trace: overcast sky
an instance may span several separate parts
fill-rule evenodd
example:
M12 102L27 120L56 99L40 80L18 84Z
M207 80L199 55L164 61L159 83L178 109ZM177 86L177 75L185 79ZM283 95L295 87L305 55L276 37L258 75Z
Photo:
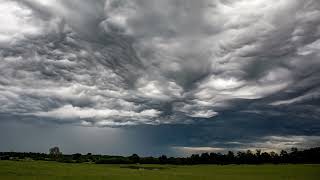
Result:
M254 149L258 148L266 151L288 149L292 147L305 148L320 146L320 0L160 0L0 0L0 151L26 151L47 152L50 146L58 145L64 153L85 152L125 155L135 153L143 155L187 155L191 153L233 150Z

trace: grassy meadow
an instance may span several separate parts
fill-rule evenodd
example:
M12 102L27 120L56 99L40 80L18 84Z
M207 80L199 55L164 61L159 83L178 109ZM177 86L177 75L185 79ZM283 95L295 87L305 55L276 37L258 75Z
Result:
M73 180L92 179L123 180L145 180L197 180L230 180L264 180L278 179L291 180L318 180L320 176L320 165L226 165L222 166L218 165L201 165L185 166L163 165L115 165L79 164L70 164L53 162L39 161L0 161L0 180L38 180L48 179L52 180L59 179Z

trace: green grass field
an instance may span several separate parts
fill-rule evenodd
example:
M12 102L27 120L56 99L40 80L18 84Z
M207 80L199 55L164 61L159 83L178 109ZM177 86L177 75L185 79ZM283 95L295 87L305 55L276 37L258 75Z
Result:
M320 177L320 165L227 165L223 166L215 165L178 166L164 165L140 165L139 167L135 166L121 165L107 165L85 164L67 164L54 162L34 161L0 161L0 180L14 180L18 179L25 180L37 179L41 180L46 179L73 179L77 180L86 179L128 180L143 179L150 180L164 180L168 179L173 180L230 180L236 180L240 179L247 180L269 180L274 179L297 180L318 180Z

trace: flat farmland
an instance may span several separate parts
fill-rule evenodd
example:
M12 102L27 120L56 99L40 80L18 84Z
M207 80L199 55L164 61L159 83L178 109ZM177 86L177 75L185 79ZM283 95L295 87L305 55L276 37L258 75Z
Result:
M39 161L0 161L0 180L40 180L47 179L51 180L62 179L72 179L76 180L89 179L127 180L179 180L234 180L269 180L273 179L278 180L282 179L287 180L318 180L320 176L320 165L222 165L202 165L184 166L162 165L115 165L79 164L70 164L53 162Z

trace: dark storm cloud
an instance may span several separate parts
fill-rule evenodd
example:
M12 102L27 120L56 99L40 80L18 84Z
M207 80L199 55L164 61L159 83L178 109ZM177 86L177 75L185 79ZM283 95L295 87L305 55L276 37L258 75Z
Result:
M185 147L195 145L209 148L214 145L207 142L220 138L221 143L233 138L238 142L239 134L243 134L245 138L257 136L252 142L262 141L274 135L283 137L292 136L319 135L319 125L320 55L320 3L316 0L300 1L296 0L266 1L261 0L237 1L209 0L198 1L186 0L168 0L160 1L138 0L116 0L76 1L50 0L46 1L34 0L0 0L0 120L14 119L18 121L31 123L80 125L91 127L107 127L141 125L157 125L170 124L174 129L189 124L196 129L188 128L180 131L187 136L176 135L180 143L163 143L162 146ZM156 126L159 130L164 131L161 126ZM225 135L226 128L231 134ZM201 131L200 135L193 134ZM157 142L162 143L160 137ZM196 139L205 139L203 142Z

